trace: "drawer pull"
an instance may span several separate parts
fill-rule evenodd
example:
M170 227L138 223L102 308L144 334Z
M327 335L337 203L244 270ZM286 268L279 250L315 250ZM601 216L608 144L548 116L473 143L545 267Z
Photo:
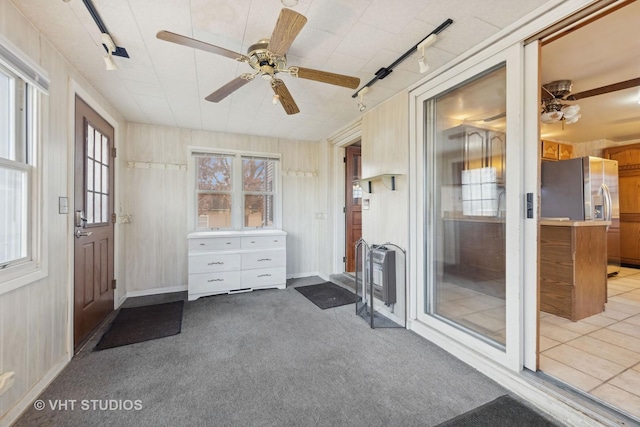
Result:
M231 245L231 242L226 242L226 245Z
M225 263L223 262L212 262L208 263L208 265L222 265Z
M264 259L260 259L256 260L259 262L266 261L270 261L273 259L269 258L262 258Z
M271 277L271 274L260 274L262 275L258 275L257 277Z
M211 279L207 280L207 282L211 282L224 281L224 279L218 278L216 279Z
M250 241L251 244L255 244L255 241Z
M198 244L201 246L205 246L207 244L203 243Z
M280 240L273 240L273 242L278 242Z

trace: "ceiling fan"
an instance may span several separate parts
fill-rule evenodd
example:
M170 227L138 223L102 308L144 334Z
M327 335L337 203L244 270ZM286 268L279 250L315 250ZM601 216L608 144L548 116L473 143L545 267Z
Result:
M288 115L296 114L300 111L283 80L277 77L277 73L285 73L294 77L312 80L353 89L357 88L360 82L359 78L296 66L287 66L286 53L294 40L307 22L306 17L292 10L283 8L281 11L270 39L262 39L248 48L247 55L240 54L199 40L167 31L161 31L157 33L157 38L166 41L202 50L249 64L254 71L250 73L245 73L232 80L209 95L205 99L211 102L219 102L258 76L270 81L271 86L274 92L274 103L279 101Z
M580 106L576 104L573 105L564 103L566 101L576 101L582 99L640 86L640 78L633 79L612 84L577 93L571 94L572 86L572 80L559 80L548 83L541 86L541 98L542 106L541 121L544 123L552 123L560 121L567 124L575 123L580 117Z

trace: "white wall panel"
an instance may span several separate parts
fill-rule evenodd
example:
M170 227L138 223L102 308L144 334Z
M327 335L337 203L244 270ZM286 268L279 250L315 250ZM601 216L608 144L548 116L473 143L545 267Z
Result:
M169 127L135 124L128 124L126 160L159 164L187 164L187 146L195 146L246 151L277 153L282 155L281 169L308 173L295 175L283 174L283 229L288 232L287 276L294 276L318 272L318 260L316 236L317 222L316 216L318 191L318 158L319 144L256 136L196 131ZM128 168L124 174L126 193L124 201L124 214L131 214L133 221L122 226L126 228L126 287L128 292L158 291L158 288L173 288L187 286L187 257L186 236L188 232L187 205L187 193L192 190L187 187L187 170Z
M45 228L48 257L48 273L47 277L0 296L0 372L15 371L15 384L0 400L0 425L3 425L29 404L27 396L42 381L53 376L63 360L70 358L68 345L69 309L71 283L69 251L70 244L69 217L58 213L58 196L70 197L70 212L74 209L70 189L68 159L74 148L69 145L69 80L73 79L95 99L124 127L124 123L117 112L95 91L86 82L8 0L0 0L0 33L8 39L48 73L51 82L49 95L42 97L43 107L42 114L43 128L42 159L43 181L46 188L43 203L43 220ZM115 139L119 145L122 135L118 134Z
M404 91L364 114L362 121L362 176L367 177L389 173L399 174L396 178L396 190L392 191L379 180L372 181L372 190L370 194L364 193L363 198L370 200L370 209L362 211L362 236L370 244L381 244L389 241L408 251L408 236L409 230L408 217L409 211L408 166L409 129L408 110L408 93ZM395 313L400 319L404 318L405 287L403 283L404 275L404 255L394 247L389 248L396 250L397 288L397 301Z

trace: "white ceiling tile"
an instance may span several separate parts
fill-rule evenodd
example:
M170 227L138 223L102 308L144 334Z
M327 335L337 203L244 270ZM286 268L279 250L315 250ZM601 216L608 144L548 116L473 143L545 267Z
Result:
M159 30L171 31L241 53L261 37L270 37L282 6L278 0L94 0L95 5L117 44L128 49L131 59L115 58L120 70L108 73L101 58L104 54L99 31L81 1L64 2L56 0L12 0L8 8L15 4L91 85L129 122L152 123L221 132L237 132L305 140L318 140L360 116L353 90L280 74L302 112L296 115L287 116L279 105L275 109L271 102L273 92L267 81L257 78L218 103L206 102L204 97L243 73L251 72L251 67L218 55L159 40L155 37ZM426 51L431 72L542 4L546 0L491 0L481 1L459 0L301 0L294 10L305 15L308 21L292 45L288 54L288 64L359 77L361 81L360 87L372 79L379 68L388 66L449 17L455 23L441 34L437 43ZM374 84L364 99L369 109L429 75L417 73L418 53L414 53L396 68L390 76Z

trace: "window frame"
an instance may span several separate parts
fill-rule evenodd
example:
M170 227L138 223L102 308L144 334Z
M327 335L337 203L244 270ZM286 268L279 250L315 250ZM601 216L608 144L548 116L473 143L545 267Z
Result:
M277 153L267 153L217 149L206 147L198 147L188 146L188 209L187 216L189 232L225 232L280 229L282 228L282 191L281 168L281 155ZM225 228L208 228L198 227L198 195L197 180L198 167L196 157L207 155L228 157L233 158L231 184L231 227ZM244 225L244 194L259 194L254 191L244 192L243 159L257 158L276 162L273 191L268 193L274 195L273 208L273 226L248 227ZM213 191L215 193L221 194L227 192ZM267 194L263 192L258 193Z
M12 106L13 113L8 122L14 127L11 136L14 153L13 159L0 158L0 167L25 172L24 199L23 203L25 228L22 232L22 242L26 246L21 257L0 264L0 295L11 291L47 276L47 255L43 250L45 237L43 227L42 217L44 198L44 189L42 183L42 166L40 149L41 143L42 123L41 116L42 102L41 98L42 88L37 86L27 77L17 72L2 54L9 48L0 45L0 71L13 80L11 91L13 95ZM14 57L21 57L14 53ZM20 69L24 68L24 61Z

